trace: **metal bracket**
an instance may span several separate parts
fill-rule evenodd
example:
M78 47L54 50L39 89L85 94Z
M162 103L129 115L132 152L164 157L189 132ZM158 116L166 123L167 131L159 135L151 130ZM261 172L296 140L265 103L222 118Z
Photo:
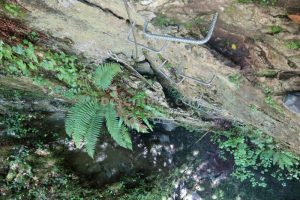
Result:
M166 41L161 49L157 50L142 44L134 41L131 37L133 33L135 27L135 23L133 22L131 25L131 27L129 31L127 40L132 43L139 46L144 49L148 50L154 53L160 53L164 50L165 50L168 45L168 41Z
M188 79L193 81L197 83L208 87L211 86L213 81L215 80L216 76L217 75L213 74L213 77L207 82L201 80L188 76L185 75L181 73L177 72L180 77L181 75L182 79L183 80L181 80L177 83L173 82L177 85L181 84L185 79ZM172 80L160 69L163 68L167 61L166 59L160 66L159 69L162 74L167 78L170 80Z
M213 18L207 34L206 37L201 40L190 39L186 38L182 38L165 35L154 34L149 32L148 30L148 26L149 22L145 19L145 22L143 32L145 36L151 39L155 39L160 40L177 42L188 43L198 45L202 45L208 42L212 36L218 17L218 13L214 13Z

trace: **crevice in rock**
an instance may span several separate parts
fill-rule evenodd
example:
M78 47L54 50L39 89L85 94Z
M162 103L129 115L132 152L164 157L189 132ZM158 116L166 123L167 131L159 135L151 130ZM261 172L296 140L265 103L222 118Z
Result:
M123 17L115 13L111 10L106 8L104 8L100 6L90 2L91 1L85 0L77 0L80 2L92 7L99 9L104 12L107 13L108 13L119 19L124 20L125 20Z
M278 79L281 80L287 80L294 77L300 77L300 71L282 71L284 72L279 72L278 75Z

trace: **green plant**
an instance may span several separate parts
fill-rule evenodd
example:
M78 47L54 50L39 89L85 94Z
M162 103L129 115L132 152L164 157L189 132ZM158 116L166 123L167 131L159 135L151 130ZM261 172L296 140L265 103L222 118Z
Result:
M75 143L78 148L81 146L81 142L84 142L88 155L92 157L94 156L95 148L98 138L100 135L103 122L105 117L106 121L106 126L109 133L116 142L121 146L128 149L132 149L132 145L130 137L126 128L122 124L122 120L118 120L116 112L113 105L111 103L107 105L100 105L97 101L93 100L87 100L77 104L71 108L66 120L66 131L69 136L72 137Z
M71 110L69 117L76 117L75 129L67 132L75 141L77 147L79 147L80 139L83 139L87 152L91 157L94 153L94 149L97 137L100 135L101 124L101 120L106 119L106 126L113 139L123 147L131 149L131 141L125 125L140 132L145 133L153 129L148 119L149 118L161 113L151 104L146 104L147 94L128 88L127 85L114 83L114 87L110 87L114 78L121 72L121 65L114 63L109 63L98 66L84 66L79 62L77 57L68 55L63 52L47 50L35 46L26 40L22 42L24 43L13 46L0 42L0 67L4 73L16 76L25 76L32 79L35 84L46 89L51 94L73 100L76 104ZM86 116L92 117L87 122ZM74 122L69 119L66 124ZM97 69L91 72L91 67ZM110 103L101 103L106 100ZM79 113L73 112L75 110L80 111ZM95 106L93 111L91 105ZM123 80L120 76L118 80ZM118 123L118 128L114 125ZM116 117L115 121L111 120ZM99 118L94 116L100 116Z
M97 68L94 78L94 83L101 89L105 90L110 86L111 82L116 75L121 72L121 70L120 65L119 65L115 63L107 63L109 64L105 64Z
M230 74L229 77L229 81L234 84L238 87L240 87L240 85L242 82L242 76L240 74L236 73L232 74Z
M24 39L23 44L19 44L15 46L11 46L0 41L0 59L1 68L3 68L4 72L14 75L20 76L33 77L38 77L41 81L42 77L44 79L44 74L48 74L48 76L54 76L58 80L64 82L68 86L73 87L77 87L77 79L78 75L76 67L76 57L72 56L68 56L62 52L58 52L48 51L42 55L43 56L38 57L37 49L33 46L33 44Z
M270 26L270 32L273 34L277 34L283 31L283 28L279 26Z
M283 109L276 103L272 96L273 92L273 89L268 86L264 85L260 85L259 87L260 87L265 95L265 97L264 102L270 106L272 108L277 111L277 112L282 114L283 113Z
M131 139L126 127L123 124L123 119L118 120L117 114L115 110L115 106L112 102L105 105L100 104L96 99L87 98L82 102L77 103L76 105L71 108L66 120L66 131L68 135L72 137L78 149L83 141L87 152L89 156L93 157L95 152L95 148L98 138L100 135L103 122L105 117L108 132L117 143L121 146L128 149L132 149L132 144ZM93 80L94 84L101 90L106 90L110 85L113 79L117 74L121 72L120 65L112 63L108 63L100 66L96 70Z
M232 175L242 181L249 180L253 186L259 186L266 187L267 184L265 180L267 175L274 177L284 185L286 180L295 179L299 180L300 176L300 170L299 165L300 157L288 151L282 149L271 137L264 134L261 130L252 128L245 126L238 125L227 131L218 132L214 135L212 140L219 146L222 151L223 158L225 159L226 152L232 156L235 164L235 168Z
M10 136L17 138L21 138L30 136L34 136L36 135L38 131L34 128L30 128L26 127L27 125L31 123L31 121L36 117L33 115L26 115L18 113L10 113L2 120L3 126L5 130L3 135Z
M283 113L283 109L276 103L272 97L273 96L267 96L264 101L265 101L266 105L267 104L272 108L276 110L277 112L282 113Z
M300 41L296 40L291 40L286 42L286 47L293 50L297 50L300 49Z
M21 10L21 9L18 5L10 3L5 3L4 6L4 10L10 14L14 16L18 16L20 14Z
M84 142L87 153L92 157L94 156L96 143L98 138L100 135L104 118L106 121L106 128L113 139L121 146L128 149L132 149L132 142L126 126L136 130L139 132L147 132L147 127L152 130L150 123L147 118L152 115L156 115L161 114L153 107L145 104L146 94L142 92L139 92L133 96L129 97L125 94L119 93L117 89L111 89L110 92L105 93L101 96L92 97L86 94L84 101L76 104L71 108L66 121L66 133L73 138L77 147L81 147L81 142ZM101 91L108 89L113 79L121 70L119 64L105 64L97 68L93 81L96 87ZM99 102L106 98L109 102L106 104ZM146 128L140 121L141 119L147 126ZM126 102L126 101L128 101L128 107ZM96 99L100 97L100 100ZM118 110L118 115L116 111L116 110Z
M0 199L12 199L16 200L29 199L68 199L72 200L95 199L102 199L99 189L94 189L83 186L83 183L78 181L78 177L63 168L61 165L59 157L43 146L43 151L48 152L47 155L40 156L36 154L37 149L32 149L25 146L18 147L17 145L13 147L15 150L13 154L7 158L7 173L4 179L0 176ZM1 171L1 176L3 172Z
M258 111L258 107L256 105L252 104L249 105L251 106L249 106L251 111L253 112L257 112Z
M191 21L183 24L184 27L189 30L193 29L195 27L202 27L200 28L204 29L203 25L205 24L204 16L198 16L196 17ZM204 32L205 32L205 30L201 30Z

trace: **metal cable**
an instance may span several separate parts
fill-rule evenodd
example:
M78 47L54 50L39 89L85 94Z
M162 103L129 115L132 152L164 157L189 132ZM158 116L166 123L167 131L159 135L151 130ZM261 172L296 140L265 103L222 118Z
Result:
M212 36L218 17L218 13L215 13L207 34L206 37L201 40L198 40L186 38L182 38L166 35L162 35L150 33L148 30L148 26L149 22L145 19L145 22L143 32L145 36L151 39L163 40L168 41L178 42L187 43L198 45L202 45L208 42Z
M134 38L132 40L131 35L133 35L134 30L135 26L135 23L132 23L131 27L128 34L127 40L132 43L136 45L141 47L141 48L145 49L154 53L160 53L165 50L168 45L168 41L166 41L162 47L163 48L161 48L157 50L142 44L135 41Z
M133 24L134 23L131 16L129 9L129 6L127 0L123 0L126 10L130 23L131 24ZM132 32L133 38L135 45L135 54L137 60L138 58L138 50L136 36L134 32Z

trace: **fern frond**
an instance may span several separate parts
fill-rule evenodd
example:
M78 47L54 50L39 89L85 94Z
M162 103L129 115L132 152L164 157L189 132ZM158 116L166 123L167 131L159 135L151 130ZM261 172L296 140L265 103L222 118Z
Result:
M100 112L102 111L98 111L98 113L93 116L90 122L85 138L85 143L87 152L89 156L93 158L94 157L95 149L98 139L103 122L104 118L103 113Z
M109 132L109 133L116 143L120 145L122 147L132 150L132 142L129 134L127 128L123 125L123 121L122 119L118 120L117 117L117 115L114 106L111 104L110 103L107 107L106 114L106 125Z
M123 121L118 119L117 113L113 104L109 104L105 106L100 105L96 100L91 100L87 99L83 102L78 103L71 108L69 113L66 119L65 126L67 134L73 139L77 148L79 148L82 143L85 145L85 148L89 156L93 158L94 156L96 144L100 135L104 119L106 119L106 125L109 133L114 140L121 146L128 149L132 149L132 144L130 136L125 126L122 125Z
M70 109L66 119L65 126L67 134L72 137L74 141L76 146L79 147L81 142L86 131L88 121L95 112L94 108L95 104L95 102L89 101L85 101L78 103Z
M121 69L119 64L115 63L107 63L109 64L104 64L97 68L95 72L94 79L93 77L95 85L101 89L106 90L110 85L113 79L117 74L121 72Z
M118 135L120 130L119 121L118 121L116 112L113 104L108 104L106 110L106 115L105 113L106 120L106 124L108 131L110 134L110 135L114 136Z
M122 147L132 150L132 141L129 133L127 127L123 126L122 126L121 130L121 134L123 139L123 144L125 145L121 145Z
M147 126L151 131L153 131L153 127L152 126L148 120L144 113L141 113L141 116L140 116L142 120Z
M86 100L86 101L78 103L70 109L70 111L66 119L65 126L67 134L72 137L74 141L77 148L80 147L81 143L84 142L87 151L90 156L93 157L97 140L99 136L103 121L104 115L104 108L100 105L94 100Z
M77 112L75 117L75 121L76 123L74 126L74 132L75 136L73 136L76 146L79 147L80 143L81 142L77 140L77 135L83 137L85 136L88 130L88 128L94 115L97 113L97 108L99 105L94 101L88 101L83 104L80 104L80 108L76 110Z
M149 132L147 126L146 126L135 116L130 116L130 119L128 116L126 117L121 118L124 120L124 124L128 127L135 130L140 133L147 133Z

